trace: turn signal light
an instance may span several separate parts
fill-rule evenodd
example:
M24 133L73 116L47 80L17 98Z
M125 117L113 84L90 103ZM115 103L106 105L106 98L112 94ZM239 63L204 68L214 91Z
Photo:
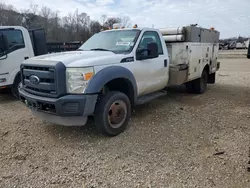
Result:
M84 76L84 80L88 81L89 80L92 78L93 74L93 72L88 72L90 73L85 73Z
M134 28L138 28L137 24L136 24L132 27Z

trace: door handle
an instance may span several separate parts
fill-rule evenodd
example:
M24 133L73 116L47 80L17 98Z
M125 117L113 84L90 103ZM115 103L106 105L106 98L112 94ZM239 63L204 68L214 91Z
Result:
M167 59L165 59L164 62L164 67L167 67L168 61L167 63Z
M29 59L29 57L24 57L25 60Z

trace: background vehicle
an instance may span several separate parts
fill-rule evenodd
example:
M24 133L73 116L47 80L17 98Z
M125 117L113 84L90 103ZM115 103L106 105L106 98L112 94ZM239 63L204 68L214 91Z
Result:
M131 106L143 104L166 94L165 88L168 86L185 84L189 92L200 94L204 93L207 87L207 83L215 83L216 72L219 68L219 62L217 62L219 43L219 32L212 29L208 29L192 26L157 29L147 28L139 28L115 29L101 32L93 36L82 45L77 51L38 56L24 61L21 66L22 81L22 85L19 91L21 100L31 109L32 113L44 120L67 126L74 125L85 125L89 116L94 116L96 126L101 133L110 136L114 136L124 131L130 119L131 111Z
M247 58L250 59L250 43L249 43L247 55Z
M82 44L80 43L47 43L46 40L45 34L43 29L38 29L28 30L23 27L17 26L0 26L0 89L10 87L14 96L19 97L18 90L18 86L19 88L21 80L20 71L20 66L21 62L27 59L32 57L49 53L56 52L75 50Z

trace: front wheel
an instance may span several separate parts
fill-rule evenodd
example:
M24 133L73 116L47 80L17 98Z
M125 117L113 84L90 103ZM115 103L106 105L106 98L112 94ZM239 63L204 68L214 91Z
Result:
M100 96L100 98L97 103L96 105L95 112L95 116L94 116L96 128L98 129L101 134L109 136L115 136L123 132L126 128L130 119L131 115L131 104L129 98L124 93L117 91L110 91L105 94Z

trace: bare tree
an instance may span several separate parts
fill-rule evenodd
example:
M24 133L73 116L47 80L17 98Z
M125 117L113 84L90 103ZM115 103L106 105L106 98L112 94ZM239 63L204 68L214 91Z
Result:
M28 9L25 9L21 10L21 13L23 17L23 26L27 27L28 28L35 28L41 26L42 18L43 17L41 17L37 14L38 12L38 5L36 4L31 3Z
M16 10L15 9L12 5L7 5L3 3L0 3L0 25L16 25L18 24L19 26L22 21L22 17L18 11Z
M42 16L43 18L43 26L46 34L48 33L49 25L49 21L51 14L52 10L51 12L51 9L45 6L43 6L40 11L41 18Z
M0 21L0 25L4 25L4 18L3 20L4 16L5 4L1 3L0 4L0 17L1 17Z
M81 26L88 27L89 27L90 23L90 17L85 13L80 13L82 14L78 15L78 20L81 25Z
M74 25L75 27L75 22L74 15L71 13L70 12L67 16L63 17L62 22L63 22L63 26L66 32L65 34L68 38L72 40L74 37L75 29Z
M102 27L100 23L97 21L92 21L90 25L90 27L91 35L95 33L96 33L100 32Z
M51 41L61 41L59 40L65 38L64 35L65 33L62 26L61 25L61 18L59 16L59 12L57 11L55 12L51 12L51 17L49 21L50 25L49 26L49 31L47 35L47 38Z
M38 10L38 5L36 4L30 3L29 8L29 13L36 14L37 14Z
M100 23L103 27L104 25L107 20L107 14L106 16L105 14L101 16L100 21Z
M113 25L113 24L117 23L121 23L121 18L117 18L113 17L114 18L108 18L106 22L104 23L104 27L107 28L111 27L112 29Z
M122 26L126 27L130 27L131 25L131 20L129 16L124 16L122 17L121 18L121 22Z
M95 33L99 32L104 24L112 26L112 24L122 21L118 18L113 18L107 19L107 16L105 15L102 16L102 25L97 21L92 21L89 16L85 13L78 12L78 8L73 12L62 18L59 16L59 12L54 12L48 7L44 6L40 8L35 4L30 4L29 8L21 10L16 10L14 6L3 4L5 3L0 3L0 25L22 25L28 29L39 28L44 28L46 35L48 41L61 41L65 42L76 41L86 41L89 37Z

